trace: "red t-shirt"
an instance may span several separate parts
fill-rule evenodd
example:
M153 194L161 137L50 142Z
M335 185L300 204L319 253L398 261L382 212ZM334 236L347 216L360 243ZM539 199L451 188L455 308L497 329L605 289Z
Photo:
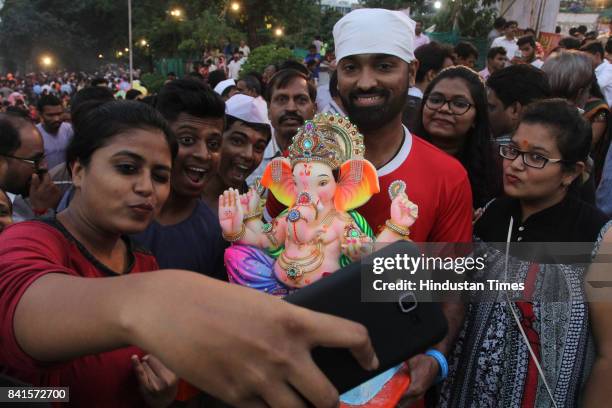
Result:
M97 278L116 276L112 271L101 264L57 222L47 223L33 221L14 224L0 233L0 313L3 317L0 327L0 366L7 375L36 386L70 386L70 405L92 407L126 407L145 406L139 392L137 380L130 357L135 354L140 356L144 353L134 346L54 364L38 362L23 351L16 341L13 329L13 320L16 307L22 295L37 278L50 273L62 273L75 276ZM155 270L158 266L153 255L131 247L129 274Z
M429 143L405 130L406 135L402 146L398 153L389 163L377 170L380 186L380 193L376 194L364 205L357 210L368 222L377 235L384 226L386 220L390 218L390 208L391 202L388 192L389 185L396 180L403 180L406 184L406 192L410 200L419 206L418 219L411 228L410 238L416 242L472 242L472 194L467 173L460 162ZM273 217L279 215L283 207L270 193L266 207L267 215Z

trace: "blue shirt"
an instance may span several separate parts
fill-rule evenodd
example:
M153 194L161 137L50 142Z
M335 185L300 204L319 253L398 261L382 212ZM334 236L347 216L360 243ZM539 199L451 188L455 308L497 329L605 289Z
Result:
M227 281L227 275L223 263L224 251L228 244L222 239L218 218L202 201L198 200L198 204L190 217L180 223L173 225L163 226L154 220L144 232L132 236L136 242L153 252L161 269L182 269L194 271L215 278Z
M73 130L71 124L66 122L63 122L58 130L56 134L47 133L42 123L36 125L43 138L45 157L49 168L52 168L66 161L65 151L73 136Z
M314 78L318 78L319 77L320 63L322 59L320 54L316 53L318 54L309 54L305 57L304 62L306 64L310 63L309 62L317 60L318 61L313 72L313 76Z

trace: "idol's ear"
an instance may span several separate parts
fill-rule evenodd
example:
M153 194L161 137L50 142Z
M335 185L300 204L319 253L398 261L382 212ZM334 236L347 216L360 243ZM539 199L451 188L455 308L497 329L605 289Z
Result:
M343 163L340 168L340 175L337 190L334 199L334 204L337 211L345 212L361 206L367 202L373 194L378 193L380 189L377 173L375 167L368 161L364 159L353 159Z
M277 200L285 206L290 207L295 203L297 191L290 162L284 158L275 158L266 166L261 180L261 184L270 190Z

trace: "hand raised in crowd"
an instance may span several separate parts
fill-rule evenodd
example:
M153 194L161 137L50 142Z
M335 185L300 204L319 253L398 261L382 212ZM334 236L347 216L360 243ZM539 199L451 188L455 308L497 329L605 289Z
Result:
M62 195L61 191L52 181L48 172L41 172L32 174L29 192L29 197L32 208L36 210L55 209L61 200Z
M135 355L131 359L138 378L141 394L148 405L153 408L164 408L170 406L176 397L178 388L178 377L154 356L148 354L141 358Z

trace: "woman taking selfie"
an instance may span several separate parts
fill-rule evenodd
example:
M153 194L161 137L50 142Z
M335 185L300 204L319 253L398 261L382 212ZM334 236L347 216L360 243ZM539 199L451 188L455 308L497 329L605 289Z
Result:
M198 274L177 270L156 271L157 264L153 256L136 247L127 236L144 230L161 208L169 193L172 158L176 151L175 142L164 119L153 108L138 102L108 102L90 111L74 123L75 136L66 153L76 193L69 206L51 222L33 221L8 226L0 235L0 309L4 317L0 330L0 363L6 375L35 386L70 386L70 401L73 406L104 407L165 406L174 399L176 375L233 405L268 406L305 406L301 395L316 406L328 406L337 400L337 392L312 361L309 350L317 344L349 348L365 368L374 368L377 364L366 330L358 324L304 310L248 289L232 286Z

